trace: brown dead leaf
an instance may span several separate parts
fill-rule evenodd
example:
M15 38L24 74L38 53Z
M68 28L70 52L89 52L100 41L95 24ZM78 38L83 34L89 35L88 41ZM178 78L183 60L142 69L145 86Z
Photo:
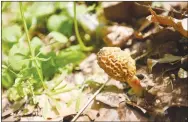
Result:
M162 5L165 10L169 10L169 11L174 9L178 11L179 10L181 10L186 9L184 10L188 9L188 7L187 9L188 3L184 1L181 2L179 1L174 2L176 1L171 2L167 1L169 2L161 2Z
M84 74L84 75L89 74L96 73L97 72L101 72L97 69L99 69L99 66L97 66L96 54L94 53L91 54L85 59L81 62L79 66L82 71ZM95 70L96 68L96 72Z
M151 13L151 16L148 17L148 21L149 20L153 22L157 22L163 25L171 26L172 27L176 30L180 32L183 36L188 37L188 32L186 27L185 29L186 25L188 24L184 22L188 19L187 18L184 20L178 20L169 16L167 16L157 15L155 11L153 11L150 7L149 9ZM182 24L185 23L184 25ZM185 27L184 26L185 24Z
M108 109L110 108L106 109L108 108L101 108L99 111L98 117L94 120L97 121L120 121L120 119L119 119L117 110L113 109Z
M112 107L119 107L119 103L123 101L125 101L125 96L121 93L107 92L103 92L101 93L96 96L96 100L103 102L103 103L108 105Z
M10 106L10 102L9 102L7 97L2 97L2 106L1 110L2 112L6 110L5 109L9 106Z
M60 122L71 122L74 117L76 114L69 114L71 115L64 116L63 119L62 118ZM89 122L90 120L89 116L87 115L81 114L83 115L80 115L76 121L78 122L87 121Z
M149 11L148 11L147 7L143 6L144 5L151 5L152 2L144 1L146 2L141 1L137 2L131 2L133 1L125 2L121 1L119 2L102 2L102 6L104 9L104 14L107 19L112 21L121 22L125 22L125 21L129 23L132 23L133 18L138 18L149 15ZM138 2L139 4L139 5L137 4Z
M167 114L164 116L170 119L170 121L177 121L186 122L188 119L188 107L184 106L170 106L172 107L168 107L165 112Z
M121 82L114 79L110 79L110 81L106 84L107 88L108 86L111 87L115 86L116 88L121 90L125 89L126 86L124 86L126 85Z
M19 101L17 101L8 109L4 112L2 113L2 117L8 116L8 115L12 114L17 111L25 104L25 100L23 99Z
M20 119L20 117L16 117L11 115L12 116L7 117L6 119L2 119L2 122L13 122L21 120Z
M124 21L129 21L129 19L131 16L128 10L132 4L131 2L126 2L128 3L122 2L104 2L103 1L102 6L104 9L104 13L105 17L109 20L121 22Z
M128 106L127 106L125 102L122 102L120 105L119 109L118 107L118 114L121 121L148 121L148 119L141 114L135 110Z
M99 111L97 110L92 109L89 109L83 113L86 114L91 120L95 120L95 119L97 116Z
M128 40L129 40L132 35L134 31L132 28L124 26L116 25L112 26L107 28L107 32L108 34L103 38L105 42L108 46L114 46L123 47Z
M130 101L126 101L126 103L127 105L132 107L138 110L144 114L148 113L147 112L147 110L141 107L135 103ZM139 100L138 99L138 101L139 101Z
M137 26L140 28L134 32L134 36L136 39L140 39L140 40L148 38L149 36L158 32L159 30L160 32L160 29L158 25L152 22L145 18L142 18L137 21Z
M157 78L158 80L158 84L157 84L148 91L149 93L153 94L154 97L152 101L153 101L152 103L148 102L148 99L147 101L150 105L152 104L153 107L151 108L153 112L154 111L157 112L157 110L162 110L166 107L172 106L173 105L184 106L188 106L187 99L187 87L188 89L187 80L185 79L176 78L174 82L170 77L167 76L162 78L161 79ZM173 85L173 89L172 87Z
M84 115L85 116L81 116L76 120L79 122L86 121L90 121L90 118L88 116Z
M21 116L25 115L23 116L28 115L29 115L33 113L35 108L35 105L30 104L26 104L23 110L19 111L18 115Z
M31 117L33 116L29 117L22 117L20 121L22 122L23 120L23 122L36 121L44 121L46 120L42 117L38 116Z

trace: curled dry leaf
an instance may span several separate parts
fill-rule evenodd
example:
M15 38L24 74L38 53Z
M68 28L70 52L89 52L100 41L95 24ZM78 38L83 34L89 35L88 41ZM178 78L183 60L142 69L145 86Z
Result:
M138 39L145 39L152 35L153 34L158 33L156 32L160 31L159 27L157 26L158 25L153 23L147 19L143 18L145 19L142 19L138 20L138 24L139 28L138 30L134 32L134 37Z
M188 37L188 31L187 24L188 18L182 19L184 20L180 20L167 16L157 15L155 11L153 11L150 7L149 9L151 13L151 16L147 17L149 18L147 19L153 22L157 22L163 25L171 26L172 27L176 30L180 32L183 36Z

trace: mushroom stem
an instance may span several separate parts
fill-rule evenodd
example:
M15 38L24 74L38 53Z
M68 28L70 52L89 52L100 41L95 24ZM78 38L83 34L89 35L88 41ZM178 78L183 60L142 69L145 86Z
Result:
M143 96L143 91L144 91L141 85L140 86L140 81L137 76L132 76L134 77L130 80L126 82L131 86L131 87L136 95L139 96Z

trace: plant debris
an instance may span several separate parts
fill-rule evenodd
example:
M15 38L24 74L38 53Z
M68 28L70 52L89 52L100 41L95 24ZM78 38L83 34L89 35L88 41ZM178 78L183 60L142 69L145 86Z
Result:
M163 25L171 26L182 34L183 36L188 37L188 30L187 26L188 27L187 23L188 19L186 18L182 20L173 19L172 17L166 17L158 15L150 8L151 9L149 9L152 15L151 18L149 16L149 20L155 22L157 22Z

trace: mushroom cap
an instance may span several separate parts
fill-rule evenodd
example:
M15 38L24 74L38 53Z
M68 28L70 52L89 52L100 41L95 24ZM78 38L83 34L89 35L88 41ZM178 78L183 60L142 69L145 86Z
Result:
M98 63L101 68L111 77L117 80L124 82L129 81L135 76L136 72L135 60L133 60L128 52L124 51L117 47L104 47L98 52L97 57Z

